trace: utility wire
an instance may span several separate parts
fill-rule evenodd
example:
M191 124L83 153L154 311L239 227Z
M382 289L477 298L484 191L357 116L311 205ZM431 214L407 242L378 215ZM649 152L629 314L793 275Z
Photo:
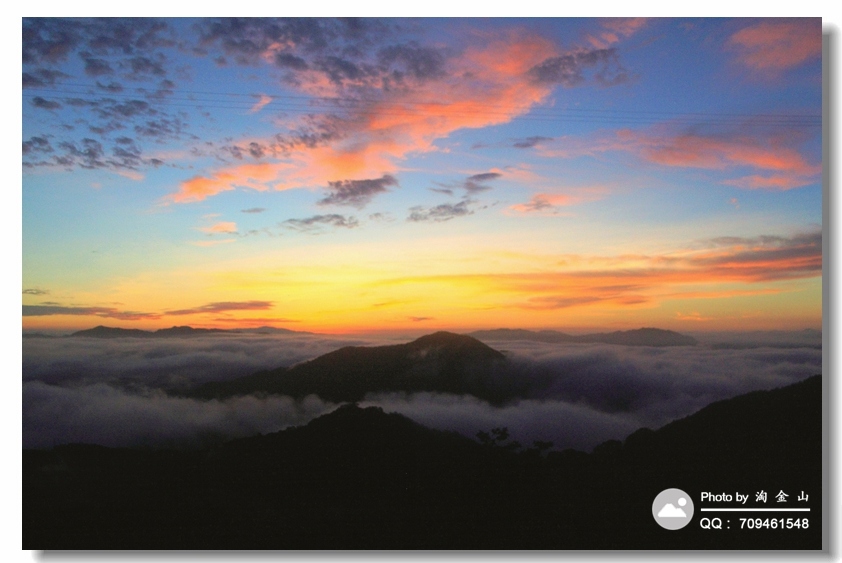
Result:
M725 112L674 112L643 110L623 110L576 108L555 108L528 106L513 108L489 104L471 104L476 110L455 107L436 101L394 101L345 97L313 97L283 94L278 95L191 91L181 90L156 96L145 89L134 89L149 105L163 105L176 108L192 108L251 111L264 95L272 99L260 108L296 114L305 114L329 111L351 111L354 115L365 116L375 115L412 117L423 116L461 117L496 117L532 121L560 121L578 123L593 122L633 124L645 124L664 121L683 123L742 124L789 127L810 127L821 126L821 115L782 114L756 114ZM73 100L91 105L114 100L135 101L139 97L125 92L103 93L91 91L87 85L68 83L62 88L28 88L23 95L25 99L39 97L52 101L72 105Z

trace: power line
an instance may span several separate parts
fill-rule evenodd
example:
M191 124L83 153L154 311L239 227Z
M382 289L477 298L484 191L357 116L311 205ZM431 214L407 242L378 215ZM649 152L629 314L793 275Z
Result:
M513 108L490 104L473 104L477 109L456 108L440 101L394 101L369 98L303 96L283 94L252 94L182 90L152 98L148 90L136 88L135 92L144 97L143 101L152 105L164 105L176 108L192 108L251 111L267 95L271 100L261 107L294 114L304 114L328 111L349 111L358 116L375 115L412 117L419 116L468 117L480 116L531 121L598 122L630 124L645 124L664 121L680 123L749 124L777 127L810 127L821 126L821 115L799 114L756 114L729 112L674 112L643 110L621 110L586 108L556 108L525 106ZM112 100L138 100L136 95L120 92L97 93L90 90L93 86L74 83L66 83L70 88L30 88L22 95L26 98L40 97L65 104L77 98L90 105Z

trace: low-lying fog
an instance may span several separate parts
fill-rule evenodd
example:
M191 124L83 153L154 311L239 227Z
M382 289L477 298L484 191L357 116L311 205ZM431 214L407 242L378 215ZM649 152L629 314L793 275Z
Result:
M23 340L23 447L40 448L77 441L112 446L193 446L300 425L337 407L313 395L301 400L278 396L249 396L207 401L175 396L174 392L206 382L233 379L265 369L289 366L348 345L395 344L394 340L301 335L230 334L183 338L142 338L28 337ZM587 451L607 439L623 439L639 427L655 428L690 414L712 402L754 390L784 386L822 372L821 334L815 331L698 335L699 345L692 347L634 347L598 344L551 344L521 341L485 341L489 346L506 353L509 362L501 378L543 378L541 396L515 396L500 408L469 395L380 393L368 395L362 405L379 405L389 412L399 412L429 427L459 432L473 439L477 431L506 426L512 438L528 446L535 440L553 441L555 449L574 448Z

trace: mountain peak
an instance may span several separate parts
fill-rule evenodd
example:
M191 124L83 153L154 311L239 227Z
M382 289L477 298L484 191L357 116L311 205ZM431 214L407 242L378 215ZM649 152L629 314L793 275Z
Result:
M505 355L470 336L441 331L418 338L410 343L379 346L347 346L286 369L278 369L247 376L225 385L225 390L220 390L219 385L208 385L195 391L198 395L219 397L257 392L261 392L301 397L314 393L327 400L337 402L360 401L369 393L388 392L437 392L459 394L467 393L492 401L501 401L491 381L492 370L496 363L505 361Z
M434 350L462 354L467 354L476 357L481 357L489 359L503 359L504 357L502 353L488 346L472 336L444 331L439 331L421 337L411 342L406 345L408 349L415 352L427 350Z
M138 329L126 329L99 325L93 328L79 331L70 334L71 337L80 336L86 337L107 338L125 337L126 336L143 337L148 336L152 333Z

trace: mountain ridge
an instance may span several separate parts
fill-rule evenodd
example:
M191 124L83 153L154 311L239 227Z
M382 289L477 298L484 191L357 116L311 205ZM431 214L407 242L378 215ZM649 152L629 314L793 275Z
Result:
M482 340L504 340L509 341L520 340L553 343L599 343L632 346L655 346L659 347L674 346L692 346L698 343L695 338L673 331L649 327L645 327L640 329L575 335L553 330L546 330L534 331L523 329L509 329L505 328L476 331L467 334Z
M674 331L650 327L622 331L604 332L575 335L548 329L536 331L504 328L479 330L463 334L481 340L520 340L553 343L573 342L584 343L600 343L633 346L690 346L698 344L694 338ZM95 327L74 332L66 336L73 337L116 338L123 337L151 338L193 336L216 334L298 334L305 335L317 333L268 326L253 328L224 329L216 328L199 328L183 325L154 330L131 329L99 325ZM448 331L439 331L433 334L444 333Z
M315 333L267 326L255 328L221 329L217 328L196 328L184 325L160 329L152 331L139 329L128 329L117 327L110 327L99 325L93 328L72 332L68 337L118 338L124 337L149 338L184 337L201 336L213 334L298 334L307 335Z
M25 549L751 549L821 549L822 459L822 377L814 376L801 382L767 391L757 391L716 402L656 430L641 429L624 439L606 442L588 453L567 450L542 456L538 446L517 452L503 444L475 442L462 436L425 427L404 416L349 403L304 425L242 439L197 451L151 450L72 445L23 452L23 545ZM758 528L740 531L738 518L731 519L730 531L703 530L699 525L702 491L750 493L749 507L758 506L754 493L762 488L774 497L779 489L790 495L790 506L809 506L809 523L790 530ZM665 488L680 488L696 502L694 521L680 532L664 532L651 517L653 499ZM807 492L810 503L796 501L797 494Z

